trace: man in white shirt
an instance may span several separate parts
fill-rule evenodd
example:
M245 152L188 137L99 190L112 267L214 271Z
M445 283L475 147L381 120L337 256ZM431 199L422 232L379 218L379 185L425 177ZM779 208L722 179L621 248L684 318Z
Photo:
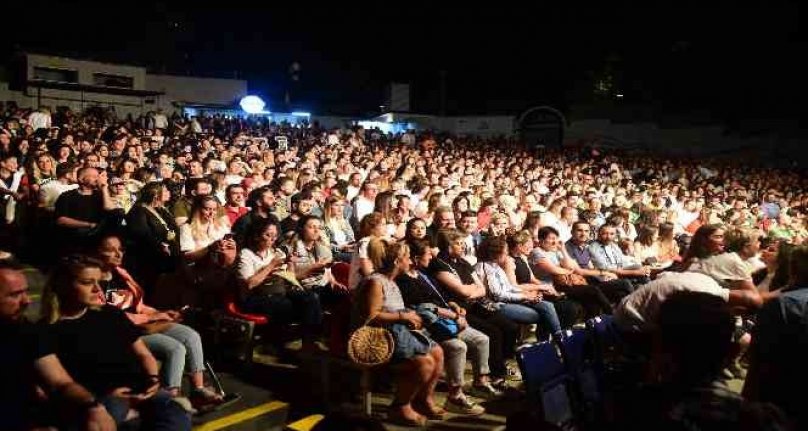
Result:
M351 174L349 178L349 184L347 188L346 199L350 202L359 194L362 180L362 174L356 172Z
M375 199L379 190L377 184L370 182L365 182L362 186L360 195L356 197L353 206L354 211L352 211L357 222L361 221L363 217L373 212L375 207Z
M685 199L681 207L678 211L676 223L676 232L684 232L688 225L698 218L699 214L695 201L690 199Z
M639 289L624 298L616 308L614 314L615 321L618 327L627 332L639 332L648 333L655 330L660 306L668 297L677 292L686 291L707 293L719 297L728 303L733 308L738 307L748 309L758 308L762 303L759 293L752 291L732 290L723 288L712 278L703 274L691 272L680 273L676 272L664 272L656 279L646 284Z
M154 127L157 129L166 129L168 126L168 120L167 116L163 113L162 109L158 109L154 116Z
M578 219L578 211L576 208L568 206L563 208L561 212L561 217L553 226L559 233L559 239L564 243L568 241L572 236L572 226Z
M481 236L477 229L477 214L472 211L466 211L460 215L458 226L458 231L465 236L464 240L465 248L465 253L463 257L470 265L474 266L477 262L476 252L481 240Z
M44 107L30 114L28 118L28 124L36 131L43 128L50 129L51 125L51 114L47 108Z
M59 196L66 191L78 188L78 184L76 184L76 166L70 163L61 163L56 168L56 172L57 180L46 183L40 187L38 199L40 207L50 212L53 212L55 203Z
M225 181L227 185L241 184L244 179L242 175L245 171L245 166L246 164L239 159L233 158L228 164L227 170L227 174L225 177Z

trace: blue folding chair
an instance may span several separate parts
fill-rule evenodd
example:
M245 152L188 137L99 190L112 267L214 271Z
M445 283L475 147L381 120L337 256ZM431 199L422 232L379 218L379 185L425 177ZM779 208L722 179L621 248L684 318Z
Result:
M531 405L537 407L544 421L557 425L565 429L575 429L576 419L574 406L570 394L572 379L566 371L563 361L556 347L553 343L546 341L524 347L517 352L517 360Z
M590 423L594 423L601 414L601 407L602 393L599 385L599 381L594 366L594 350L593 337L590 330L584 329L571 329L563 331L556 341L561 352L568 375L572 377L574 384L575 404L578 408L579 416Z
M620 334L614 324L612 315L600 315L586 321L587 328L591 331L594 349L594 361L596 369L600 371L605 371L608 363L616 360L620 356L619 347L621 340Z

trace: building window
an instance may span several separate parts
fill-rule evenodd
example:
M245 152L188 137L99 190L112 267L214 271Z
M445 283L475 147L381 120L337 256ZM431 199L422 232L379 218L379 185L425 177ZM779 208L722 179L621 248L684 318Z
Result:
M78 83L78 72L75 70L62 69L45 67L39 67L35 66L33 69L33 79L35 80L55 82L66 83Z
M94 85L99 86L111 87L124 88L132 89L134 85L134 80L132 77L117 75L101 73L93 73L93 81Z

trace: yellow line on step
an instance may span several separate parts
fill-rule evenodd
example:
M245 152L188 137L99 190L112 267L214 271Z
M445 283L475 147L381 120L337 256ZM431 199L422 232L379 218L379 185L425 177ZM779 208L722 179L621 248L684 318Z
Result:
M193 428L193 431L217 431L236 424L250 420L263 415L267 413L287 407L287 403L279 401L272 401L255 407L232 414L215 420L198 426Z
M309 431L318 423L324 418L324 415L319 414L315 414L306 417L287 425L287 430L296 431Z

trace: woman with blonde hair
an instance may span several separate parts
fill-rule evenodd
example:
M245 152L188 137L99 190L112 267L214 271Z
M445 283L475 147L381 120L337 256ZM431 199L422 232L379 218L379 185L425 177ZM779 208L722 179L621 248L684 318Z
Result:
M103 405L118 425L124 424L131 408L141 413L141 428L163 431L191 429L191 420L182 406L172 400L168 392L160 389L161 381L157 362L141 338L141 332L126 316L124 312L114 307L105 305L104 295L100 285L103 264L95 259L79 255L72 255L64 258L54 267L43 294L42 319L49 327L49 333L53 335L53 350L70 376L95 395L98 402Z
M353 328L366 324L385 327L391 332L395 340L395 348L392 360L392 364L398 378L397 390L388 414L389 419L410 426L424 427L429 419L445 419L446 411L435 404L434 393L436 384L443 371L443 353L442 348L420 331L423 326L423 321L417 313L406 308L401 292L394 280L400 275L409 272L412 264L409 247L404 243L385 244L380 238L371 239L373 254L372 259L378 262L378 266L357 289L352 316Z
M355 250L356 244L355 235L353 229L348 221L344 218L344 211L345 203L343 198L335 195L327 197L323 210L323 227L330 244L335 259L342 262L351 262L351 253Z
M377 195L375 200L374 211L381 214L385 223L385 235L393 238L400 239L404 237L406 224L402 222L400 215L394 210L394 192L389 190L381 192Z
M490 223L488 227L488 237L498 237L507 235L508 231L510 228L510 221L508 215L498 212L492 215Z
M235 242L231 236L227 236L230 232L229 221L226 216L217 217L220 207L219 201L214 196L208 195L200 198L195 202L190 219L180 227L180 247L185 257L191 261L195 261L230 250L232 255L231 264L235 257Z

